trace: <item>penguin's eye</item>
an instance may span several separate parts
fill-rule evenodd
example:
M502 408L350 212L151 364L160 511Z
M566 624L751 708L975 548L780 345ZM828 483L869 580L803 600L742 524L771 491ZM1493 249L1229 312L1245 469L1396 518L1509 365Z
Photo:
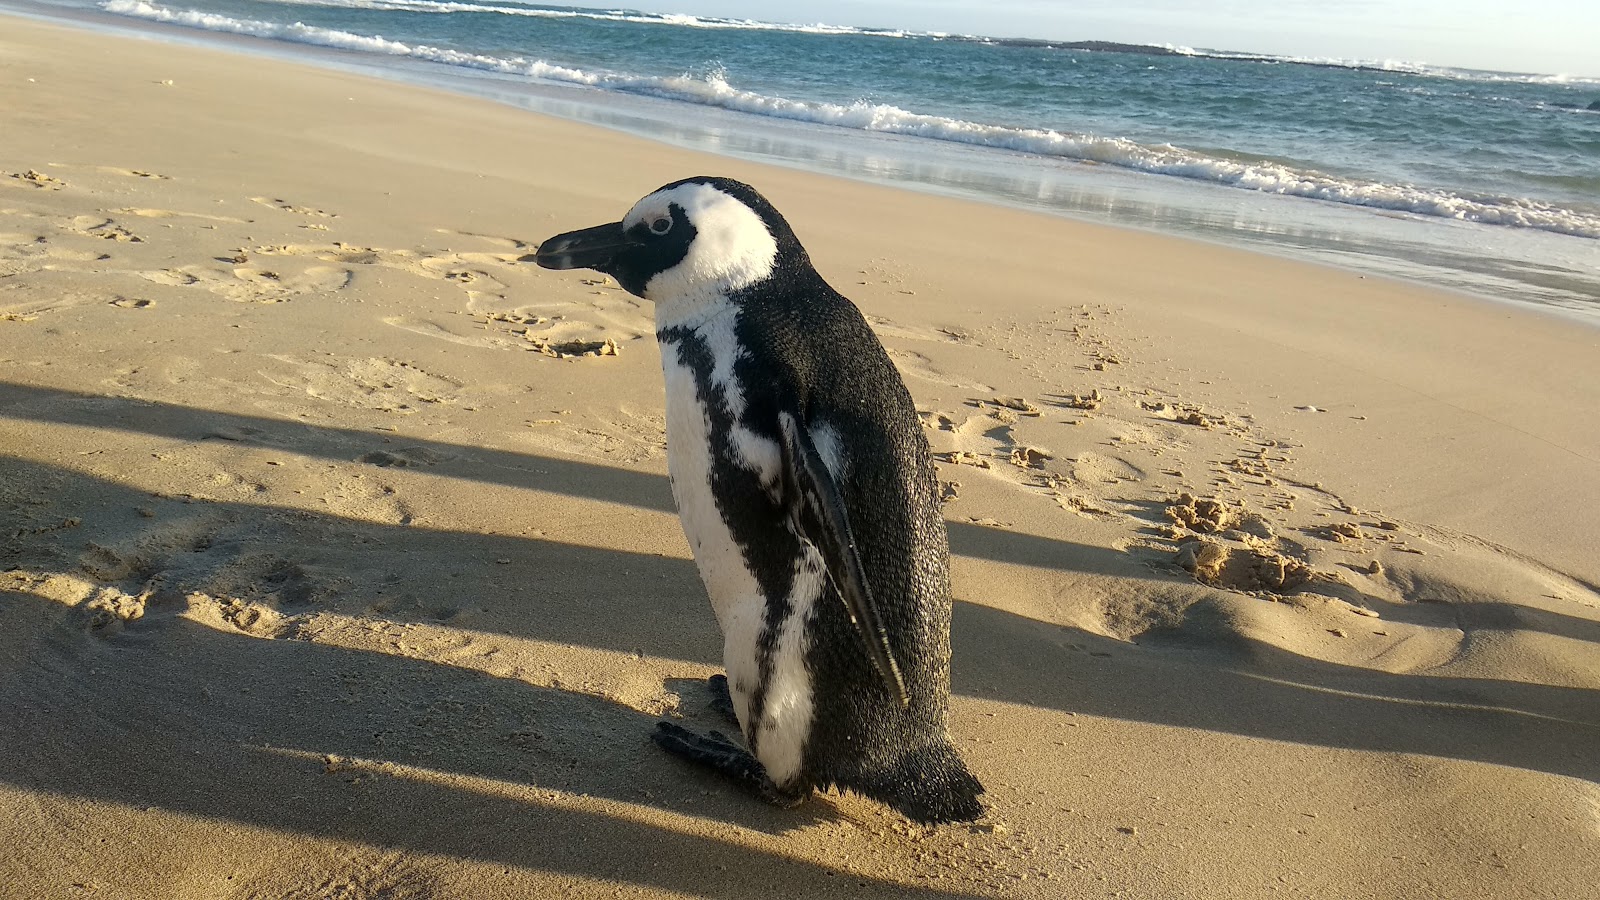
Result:
M656 235L664 235L672 228L672 221L670 218L662 217L651 222L649 227L651 232Z

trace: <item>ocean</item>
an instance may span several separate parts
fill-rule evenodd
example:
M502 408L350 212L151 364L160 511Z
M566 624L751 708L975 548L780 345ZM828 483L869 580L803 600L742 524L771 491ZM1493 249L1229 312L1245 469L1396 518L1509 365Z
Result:
M1600 78L1468 70L1389 60L1302 59L1235 51L1080 42L1052 42L821 24L794 24L545 5L517 0L6 0L11 10L121 22L181 39L246 35L257 49L387 77L426 82L549 114L593 122L692 148L1248 248L1535 305L1600 322Z

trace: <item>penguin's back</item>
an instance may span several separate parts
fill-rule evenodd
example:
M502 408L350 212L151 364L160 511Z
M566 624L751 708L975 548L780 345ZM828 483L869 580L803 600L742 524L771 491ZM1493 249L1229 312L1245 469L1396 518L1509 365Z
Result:
M848 787L882 800L923 822L973 818L982 811L976 796L982 789L948 741L947 719L950 601L947 539L938 497L937 476L914 404L889 356L857 308L818 278L798 310L784 298L746 298L740 318L741 345L749 348L745 381L771 385L770 396L750 402L793 402L841 493L855 545L893 654L904 677L908 701L903 707L878 677L844 602L831 582L813 608L807 662L812 681L813 719L805 760L820 785Z

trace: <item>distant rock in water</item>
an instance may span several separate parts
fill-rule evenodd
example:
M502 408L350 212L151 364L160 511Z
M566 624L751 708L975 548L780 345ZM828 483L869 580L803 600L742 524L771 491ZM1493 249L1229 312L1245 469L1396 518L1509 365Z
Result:
M1176 56L1187 55L1171 48L1101 41L1077 41L1073 42L1043 44L1053 49L1080 50L1098 52L1112 52L1162 56Z
M952 36L944 40L975 43L1017 48L1126 53L1155 56L1186 56L1190 54L1166 47L1103 41L1066 41L1026 38L998 38L967 36Z

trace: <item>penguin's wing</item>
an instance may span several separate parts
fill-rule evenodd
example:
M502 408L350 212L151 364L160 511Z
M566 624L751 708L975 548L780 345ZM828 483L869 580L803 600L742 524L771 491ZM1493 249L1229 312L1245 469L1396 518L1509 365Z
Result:
M873 663L889 691L903 707L908 703L904 682L873 600L849 525L843 497L806 430L787 412L779 413L783 462L784 496L798 532L820 550L830 576L839 593Z

